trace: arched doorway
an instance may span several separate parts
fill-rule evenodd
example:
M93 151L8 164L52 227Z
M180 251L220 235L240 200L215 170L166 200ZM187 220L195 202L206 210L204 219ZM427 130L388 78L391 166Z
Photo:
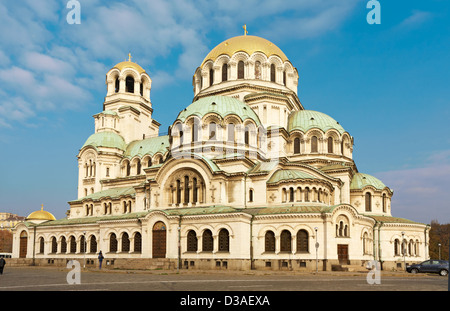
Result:
M27 252L28 236L26 231L22 231L20 235L20 239L19 254L19 258L26 258Z
M166 256L166 226L163 222L159 221L154 224L152 231L152 250L153 258L165 258Z

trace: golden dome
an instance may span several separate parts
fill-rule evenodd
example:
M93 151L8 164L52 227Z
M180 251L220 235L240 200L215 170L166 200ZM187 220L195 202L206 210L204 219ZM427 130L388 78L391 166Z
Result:
M114 66L113 68L117 68L118 69L121 71L126 68L131 68L136 70L140 74L145 72L145 71L141 66L136 63L129 61L123 61Z
M225 54L231 57L235 53L241 51L245 52L249 55L251 55L255 52L263 52L268 58L272 55L276 55L280 57L283 62L289 60L286 56L276 45L269 41L263 38L256 36L244 35L231 38L224 41L211 50L205 58L202 63L203 64L210 59L214 61L221 55Z
M27 216L26 220L56 220L56 218L49 212L43 210L43 204L41 207L41 210L33 212Z

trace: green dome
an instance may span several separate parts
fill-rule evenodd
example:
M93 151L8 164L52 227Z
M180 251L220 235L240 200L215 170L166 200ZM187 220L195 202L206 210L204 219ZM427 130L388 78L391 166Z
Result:
M366 174L360 173L356 173L353 178L351 182L350 189L353 190L361 190L367 186L371 186L379 190L386 188L386 187L383 182L376 178L376 177Z
M169 141L169 136L168 135L164 136L161 136L149 138L143 140L139 140L131 142L127 147L125 154L126 157L131 158L137 155L137 156L141 157L148 154L152 156L159 152L164 155L168 150L166 149L170 146Z
M116 148L121 150L124 151L126 150L126 145L124 139L119 135L113 132L99 132L94 134L93 134L87 139L82 148L89 146L95 147L95 148L99 147L103 147Z
M309 179L317 179L317 178L305 172L297 170L289 169L279 169L273 174L267 182L268 183L277 183L286 180Z
M197 116L200 118L209 113L215 113L219 115L223 118L229 115L235 115L239 117L243 122L247 119L252 119L258 127L261 123L256 113L247 105L241 101L237 99L227 96L211 96L207 97L201 98L194 102L182 111L179 114L177 119L183 122L189 117L193 115Z
M324 133L330 129L336 129L341 135L345 132L344 128L335 120L329 116L323 113L315 111L309 110L303 110L299 111L293 112L289 115L288 122L288 131L299 130L306 132L311 129L316 128L322 130Z

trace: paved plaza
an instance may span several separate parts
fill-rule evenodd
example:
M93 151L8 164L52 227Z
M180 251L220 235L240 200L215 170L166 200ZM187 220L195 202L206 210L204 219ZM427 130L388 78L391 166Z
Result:
M357 297L366 301L376 303L384 298L389 300L391 304L397 303L402 306L413 303L416 299L431 299L436 295L447 295L448 278L435 275L382 272L378 284L368 284L367 273L338 272L301 273L257 271L196 271L190 270L168 271L162 270L144 271L102 270L94 269L86 270L82 269L75 278L70 269L42 267L7 267L0 277L0 291L6 291L18 297L0 294L7 301L17 301L24 291L31 300L36 292L36 299L63 297L68 294L68 301L77 301L73 296L81 293L80 301L86 299L97 298L102 307L115 307L118 301L136 301L142 303L162 301L169 310L183 310L188 309L203 310L280 310L304 299L311 299L323 306L331 306L338 301Z
M447 291L448 278L430 274L423 274L413 275L401 272L393 273L381 271L379 284L368 284L367 273L357 272L337 272L299 273L259 271L216 271L174 270L170 271L158 270L147 271L99 270L94 269L88 270L81 269L78 279L74 277L72 270L63 268L33 267L6 267L4 273L0 277L0 291L72 291L76 290L85 291Z

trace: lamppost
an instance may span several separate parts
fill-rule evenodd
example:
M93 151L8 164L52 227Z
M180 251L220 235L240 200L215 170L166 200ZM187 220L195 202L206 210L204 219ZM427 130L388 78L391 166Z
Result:
M439 251L439 260L441 260L441 243L438 243Z
M316 273L318 273L318 252L319 244L317 240L318 239L317 234L318 228L316 227L314 228L315 232L315 236L316 240L315 246L316 250Z
M401 232L402 236L402 252L403 254L404 268L406 272L405 254L405 250L406 252L405 248L404 237L405 232Z

